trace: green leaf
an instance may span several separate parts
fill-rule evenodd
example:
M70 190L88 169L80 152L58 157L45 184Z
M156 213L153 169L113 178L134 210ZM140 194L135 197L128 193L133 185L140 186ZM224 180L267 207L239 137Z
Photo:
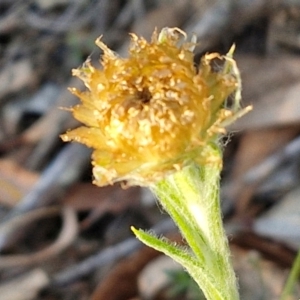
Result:
M226 299L220 294L217 288L217 284L209 274L205 270L201 264L186 250L164 239L160 239L153 235L145 232L141 230L138 230L131 226L132 231L133 231L137 238L145 244L167 255L183 266L195 280L199 286L202 290L207 299L220 300Z

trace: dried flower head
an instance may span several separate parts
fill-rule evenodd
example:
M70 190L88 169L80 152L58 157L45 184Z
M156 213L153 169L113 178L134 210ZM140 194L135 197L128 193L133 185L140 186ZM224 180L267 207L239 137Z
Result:
M73 70L73 75L78 76L85 84L88 90L81 92L74 88L70 90L81 99L82 103L70 109L75 118L86 125L70 131L61 136L64 141L77 141L95 149L93 153L93 165L94 183L101 186L124 180L129 184L148 185L155 182L193 162L200 164L209 163L220 163L219 158L207 151L207 145L216 142L216 137L224 131L224 122L235 118L236 110L224 108L224 103L227 97L238 88L239 79L235 64L230 55L224 57L217 54L208 54L203 57L198 71L194 64L194 56L192 51L195 45L195 41L187 42L185 33L176 28L165 28L158 34L155 30L151 42L132 34L128 58L120 58L99 39L95 42L104 52L101 62L103 69L95 69L88 60L82 68ZM211 61L216 58L225 60L225 67L218 72L212 70Z

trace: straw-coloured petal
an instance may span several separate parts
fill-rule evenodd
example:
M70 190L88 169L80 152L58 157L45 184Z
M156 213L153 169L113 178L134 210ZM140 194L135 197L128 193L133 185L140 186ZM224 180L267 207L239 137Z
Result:
M103 43L100 38L95 42L104 52L101 61L102 69L95 69L88 60L82 68L73 71L85 84L87 91L70 90L82 100L80 104L71 109L75 118L87 126L67 132L61 137L66 141L77 141L95 149L93 156L93 170L96 184L101 186L124 180L129 184L150 185L155 182L193 162L201 164L210 163L219 163L207 151L207 146L216 142L220 133L224 133L223 123L234 118L237 111L224 107L224 103L229 95L238 88L238 75L235 71L235 64L231 57L223 57L217 54L204 55L198 71L194 64L194 56L192 50L195 46L195 42L187 42L185 33L176 28L164 28L160 34L154 31L151 43L132 34L128 58L120 58ZM222 60L226 68L217 72L212 70L211 63L216 58Z

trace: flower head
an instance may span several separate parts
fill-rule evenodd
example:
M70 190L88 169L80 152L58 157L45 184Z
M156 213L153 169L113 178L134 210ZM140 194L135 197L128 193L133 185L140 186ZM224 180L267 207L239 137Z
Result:
M216 142L216 137L224 131L224 122L233 119L236 114L235 109L224 108L224 103L229 95L237 89L239 84L234 62L230 56L223 57L217 54L208 54L203 57L198 71L194 64L193 50L195 43L181 40L186 37L185 33L176 28L164 28L160 34L153 33L151 43L132 34L128 58L120 58L99 39L95 42L104 52L101 61L102 69L94 68L88 60L82 68L73 70L73 75L78 76L85 84L87 90L82 92L76 89L70 90L80 98L82 103L70 109L74 117L85 125L61 135L64 141L77 141L93 148L93 165L94 183L101 186L124 180L129 184L149 185L193 162L200 164L207 163L220 163L219 159L208 153L206 145ZM213 71L210 63L214 58L224 59L226 68L219 72Z

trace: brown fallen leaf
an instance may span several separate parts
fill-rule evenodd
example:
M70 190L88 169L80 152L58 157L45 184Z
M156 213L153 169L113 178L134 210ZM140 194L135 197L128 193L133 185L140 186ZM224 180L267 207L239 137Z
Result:
M149 262L160 255L161 253L151 248L143 246L137 253L122 261L117 264L110 272L99 284L92 295L91 300L105 300L109 299L111 300L130 299L138 294L137 278L139 274L142 270L147 264ZM170 239L179 243L183 243L181 237L177 234L169 234Z
M119 262L97 287L92 295L91 300L106 300L108 299L112 300L127 299L136 296L138 293L137 281L137 277L139 273L149 261L161 254L153 249L147 247L143 247L139 252L125 260Z
M137 201L136 196L133 200L134 193L138 193L139 188L135 188L123 189L118 185L102 187L101 188L91 183L87 183L79 182L71 187L65 196L63 202L68 205L79 211L85 211L89 210L94 209L100 205L104 207L103 208L105 213L107 207L114 212L119 212L119 205L127 204L131 202Z
M140 188L135 187L124 189L117 185L104 187L100 188L90 183L78 183L71 188L67 193L64 199L64 203L78 211L91 211L89 216L81 222L81 229L84 229L90 226L94 221L98 219L106 213L118 214L130 207L137 207L140 202Z
M298 56L290 55L279 55L275 57L268 57L264 58L255 56L240 55L236 55L237 63L240 69L242 77L243 87L242 97L244 106L251 104L253 105L253 111L244 116L235 122L231 127L232 130L243 130L256 129L277 126L295 125L300 123L300 108L299 104L300 86L300 62Z
M249 210L249 203L257 186L253 185L249 185L244 182L244 176L252 167L256 165L268 156L285 145L296 136L299 130L297 127L287 127L285 128L276 128L247 131L242 135L236 155L231 177L230 182L226 185L224 185L224 197L230 201L234 201L237 212L237 216L243 218L247 215L249 217L256 212Z
M30 190L37 181L40 176L36 173L32 172L25 169L17 163L9 159L1 159L0 162L0 203L6 206L11 207L15 206L18 202L26 193L30 191Z

